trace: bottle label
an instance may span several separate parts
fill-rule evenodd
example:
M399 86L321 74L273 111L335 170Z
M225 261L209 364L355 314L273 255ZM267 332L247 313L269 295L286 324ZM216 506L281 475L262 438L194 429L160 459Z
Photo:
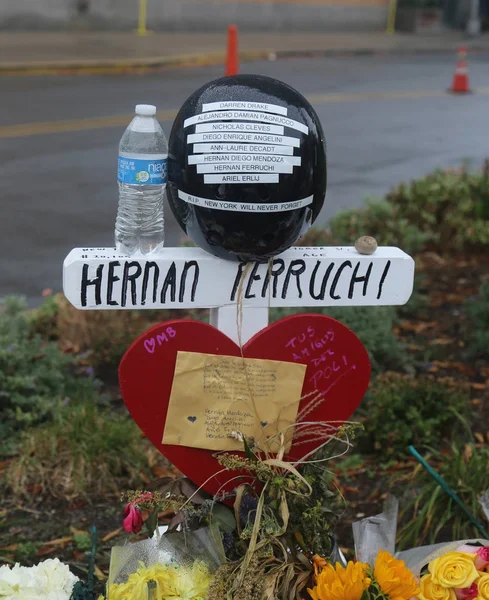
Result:
M166 184L167 180L167 158L149 159L131 158L119 156L118 165L118 182L122 183L138 185L157 185Z

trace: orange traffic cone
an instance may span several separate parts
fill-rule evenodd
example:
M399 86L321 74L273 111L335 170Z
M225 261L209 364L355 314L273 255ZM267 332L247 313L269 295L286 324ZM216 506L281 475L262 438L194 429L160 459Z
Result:
M230 25L228 29L228 43L227 48L226 71L226 76L235 75L239 73L238 45L238 30L236 25Z
M464 47L459 47L457 54L457 61L451 89L450 91L453 93L469 93L470 91L468 73L468 64L466 59L467 53L467 49Z

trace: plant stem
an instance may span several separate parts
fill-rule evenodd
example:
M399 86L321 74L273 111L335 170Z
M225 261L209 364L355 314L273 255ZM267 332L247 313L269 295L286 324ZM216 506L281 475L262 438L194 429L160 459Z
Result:
M472 525L483 535L484 539L489 539L489 535L482 525L472 514L454 491L449 487L447 483L421 456L413 446L408 446L409 451L414 457L433 478L438 483L445 493L447 493L453 500L463 511L467 516Z

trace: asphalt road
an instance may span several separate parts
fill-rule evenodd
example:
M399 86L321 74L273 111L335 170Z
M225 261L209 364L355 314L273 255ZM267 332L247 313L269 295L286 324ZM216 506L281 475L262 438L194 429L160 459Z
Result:
M107 76L14 77L0 79L0 297L11 294L26 295L31 305L38 304L43 288L61 291L63 259L72 247L112 246L117 199L116 166L118 143L136 103L154 103L164 114L163 126L168 135L174 113L194 90L206 82L222 75L222 66L198 69L172 70L145 75ZM474 55L470 62L470 82L476 93L457 97L445 92L453 76L454 56L440 55L399 57L388 56L300 59L244 64L241 71L265 74L286 81L307 96L316 108L324 126L328 147L328 188L325 206L319 220L323 223L339 210L360 206L365 196L382 195L398 182L422 175L435 167L455 165L467 159L476 167L489 155L489 55ZM176 245L182 235L168 209L166 215L166 245Z

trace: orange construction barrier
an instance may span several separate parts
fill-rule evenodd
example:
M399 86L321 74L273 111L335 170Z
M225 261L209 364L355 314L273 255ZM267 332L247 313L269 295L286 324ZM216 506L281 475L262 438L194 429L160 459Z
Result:
M450 91L453 93L469 93L470 91L468 73L468 64L466 59L467 53L467 49L464 47L459 47L457 54L457 61L451 89Z
M226 76L235 75L239 73L238 43L238 30L236 25L230 25L228 29L228 43L227 48L226 71Z

